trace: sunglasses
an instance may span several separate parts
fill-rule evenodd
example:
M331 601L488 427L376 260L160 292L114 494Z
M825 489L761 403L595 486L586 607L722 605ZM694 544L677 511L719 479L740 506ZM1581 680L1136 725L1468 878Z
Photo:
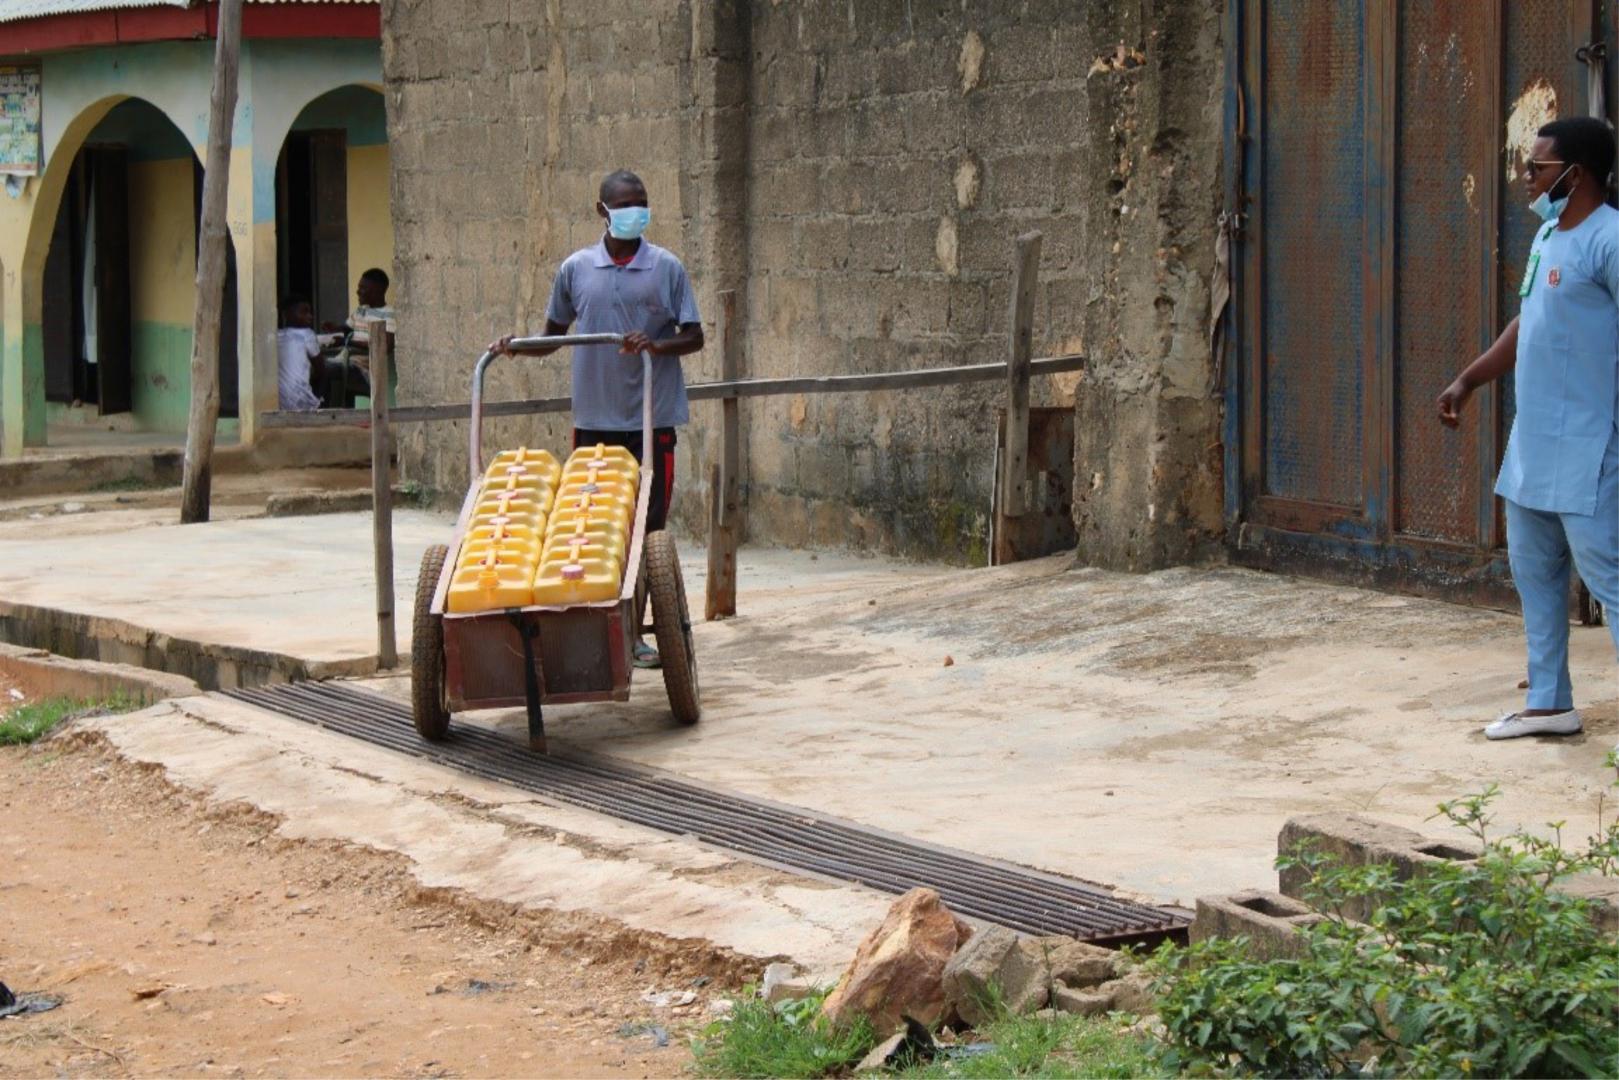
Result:
M1567 163L1561 160L1541 160L1529 159L1527 162L1527 171L1531 174L1537 173L1543 169L1558 166L1565 166Z

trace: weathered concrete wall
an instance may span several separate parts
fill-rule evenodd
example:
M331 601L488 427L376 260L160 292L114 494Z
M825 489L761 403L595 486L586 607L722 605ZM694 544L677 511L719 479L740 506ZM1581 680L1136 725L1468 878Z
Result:
M384 64L393 166L396 285L401 402L467 400L469 372L485 342L519 327L539 332L554 269L564 256L599 236L592 208L603 172L632 164L645 178L655 198L654 242L682 248L680 59L688 53L691 20L677 0L510 4L503 0L398 0L385 6ZM459 494L466 485L465 424L403 428L399 452L407 475L437 490ZM566 355L543 361L514 361L494 367L487 390L493 398L567 393ZM492 422L485 443L565 446L565 417Z
M1180 560L1219 527L1218 426L1205 333L1219 173L1220 15L1204 0L1174 0L1124 12L1051 0L1008 4L817 0L792 3L601 0L593 5L395 0L385 7L384 56L394 156L403 401L460 400L478 346L511 327L539 327L551 274L560 258L600 235L590 208L601 173L626 164L648 178L654 209L653 237L686 259L712 333L717 290L736 288L743 299L745 374L752 376L879 371L1004 359L1012 238L1033 227L1046 234L1036 314L1036 355L1087 351L1091 372L1036 384L1035 404L1076 404L1080 421L1076 507L1085 558L1132 568ZM986 550L998 386L746 402L748 532L764 542L843 545L980 562ZM462 424L410 429L401 448L406 475L453 494L465 485ZM682 440L680 520L698 521L717 410L700 403ZM565 393L567 376L556 362L497 375L495 396ZM496 441L565 441L565 422L526 420L496 425ZM687 362L688 379L714 378L720 361L716 347Z

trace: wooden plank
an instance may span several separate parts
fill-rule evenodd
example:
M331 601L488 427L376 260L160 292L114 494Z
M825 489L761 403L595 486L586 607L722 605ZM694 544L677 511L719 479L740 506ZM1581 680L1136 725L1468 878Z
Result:
M705 590L705 619L712 619L736 615L736 560L742 524L740 518L740 479L741 445L738 398L722 398L721 460L711 471L711 523L709 543L709 566ZM741 340L737 319L737 297L733 290L721 292L719 334L721 350L721 383L734 384L739 381Z
M391 351L385 320L373 319L367 322L371 391L371 449L372 453L374 558L379 668L390 669L398 666L395 626L395 604L392 529L392 490L390 474L389 402L388 391L390 377Z
M206 164L200 224L200 252L197 269L190 374L190 400L184 460L180 523L206 522L209 518L211 497L211 468L219 410L218 363L218 338L226 275L227 233L227 189L233 123L237 99L242 0L221 0L211 93Z
M836 393L919 388L998 380L1006 377L1007 365L993 363L902 372L822 377L722 381L688 385L688 398L693 401L734 399L804 393ZM260 425L265 428L319 428L363 425L369 421L369 412L357 409L332 409L309 412L262 412ZM528 415L567 412L572 408L569 396L485 403L483 409L485 417ZM401 407L391 411L391 423L397 424L470 419L469 404L451 404ZM1084 355L1071 354L1034 360L1029 365L1030 377L1082 370L1087 365Z
M1034 304L1043 235L1037 230L1017 237L1015 244L1009 319L1010 344L1006 374L1008 391L1004 451L1002 455L1002 502L998 512L1004 517L1017 517L1024 513L1027 503L1028 422Z
M722 466L718 461L710 464L709 530L707 549L707 570L705 586L705 621L713 621L721 616L721 600L722 586L719 581L724 572L726 543L724 534L728 531L722 520L723 498Z
M728 526L733 525L738 511L738 493L740 485L740 459L739 400L732 397L722 399L722 481L726 495L721 507L721 521ZM721 307L720 338L722 358L721 382L738 383L741 376L741 341L736 319L736 294L734 290L725 290L720 295Z

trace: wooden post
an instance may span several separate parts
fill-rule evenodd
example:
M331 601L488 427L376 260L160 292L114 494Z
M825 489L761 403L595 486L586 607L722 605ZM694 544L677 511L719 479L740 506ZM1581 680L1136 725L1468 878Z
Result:
M711 504L708 570L705 603L705 619L736 615L736 559L742 524L740 510L740 483L741 453L739 423L739 400L733 396L722 399L721 460L711 471ZM737 298L734 289L719 293L720 306L719 327L723 382L740 379L740 332L737 323Z
M196 277L187 438L184 455L181 523L206 522L209 518L211 494L211 465L219 409L218 378L219 334L227 258L227 232L226 211L232 132L237 93L242 0L221 0L219 12L200 223L200 248Z
M1034 304L1043 236L1039 231L1033 231L1016 238L1010 305L1010 348L1007 366L1007 402L1004 429L1004 447L1001 455L1000 498L995 531L997 564L1012 561L1009 519L1020 517L1027 508L1027 473L1030 385Z
M394 610L395 605L392 538L392 490L390 469L391 449L389 429L389 390L391 363L391 349L385 320L371 319L367 324L371 393L371 440L373 495L373 532L379 669L391 669L398 665Z

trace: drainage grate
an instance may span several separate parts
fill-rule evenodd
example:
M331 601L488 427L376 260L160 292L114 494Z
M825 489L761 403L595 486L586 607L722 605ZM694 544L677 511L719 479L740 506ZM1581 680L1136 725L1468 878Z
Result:
M898 894L918 886L932 887L957 913L1033 934L1062 934L1111 946L1184 938L1189 914L1178 909L1160 909L1117 898L1103 889L1065 878L899 837L804 810L742 797L622 764L542 755L487 729L460 723L441 744L420 740L405 704L342 684L305 682L225 692L229 697L386 748L422 758L560 802L677 835L688 836L761 862Z

